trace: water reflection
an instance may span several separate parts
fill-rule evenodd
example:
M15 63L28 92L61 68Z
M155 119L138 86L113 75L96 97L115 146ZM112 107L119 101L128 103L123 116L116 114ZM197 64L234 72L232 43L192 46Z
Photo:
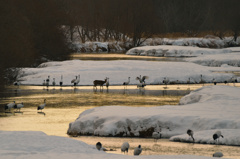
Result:
M163 61L161 62L168 61L172 61L183 62L184 60L184 58L180 57L163 57L145 56L141 56L127 55L124 53L89 53L73 53L75 54L71 54L70 57L71 60L85 60L102 61L119 60L136 60L153 61Z

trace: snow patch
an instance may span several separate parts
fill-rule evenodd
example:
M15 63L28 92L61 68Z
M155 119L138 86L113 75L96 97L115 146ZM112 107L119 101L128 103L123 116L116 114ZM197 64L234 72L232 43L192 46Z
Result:
M84 112L84 115L80 115L77 120L71 123L67 133L70 135L83 135L87 134L99 136L120 136L143 137L151 137L152 133L160 128L161 128L162 137L167 138L171 137L175 135L185 134L188 128L196 131L222 129L240 129L240 122L239 115L240 109L239 104L240 100L239 98L240 88L238 88L227 86L207 86L194 91L190 94L182 98L179 106L173 106L165 105L167 106L145 107L110 106L106 106L93 108L92 111ZM222 140L227 142L231 142L233 140ZM229 143L222 143L225 144L231 144Z

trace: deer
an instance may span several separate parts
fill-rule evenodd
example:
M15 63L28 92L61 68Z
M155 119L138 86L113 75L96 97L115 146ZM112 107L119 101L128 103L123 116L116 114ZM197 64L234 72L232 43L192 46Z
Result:
M103 90L103 85L107 82L107 78L106 77L104 81L102 80L94 80L93 83L95 88L97 89L97 86L100 86L100 90L101 90L101 86Z

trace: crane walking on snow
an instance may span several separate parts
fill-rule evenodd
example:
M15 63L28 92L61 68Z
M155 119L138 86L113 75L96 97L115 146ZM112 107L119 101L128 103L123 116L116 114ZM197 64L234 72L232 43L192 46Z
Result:
M124 142L121 147L121 152L124 152L125 155L125 150L128 154L129 147L130 147L128 142Z
M61 75L61 79L59 83L59 84L62 88L63 82L63 75Z
M213 138L215 142L216 140L218 144L219 142L220 137L224 138L224 136L222 135L221 131L217 131L213 134Z
M128 77L128 81L127 82L123 82L124 88L125 90L127 87L127 86L130 82L130 77Z
M188 128L187 133L193 140L194 143L195 141L195 140L193 136L194 132L190 129L189 130Z

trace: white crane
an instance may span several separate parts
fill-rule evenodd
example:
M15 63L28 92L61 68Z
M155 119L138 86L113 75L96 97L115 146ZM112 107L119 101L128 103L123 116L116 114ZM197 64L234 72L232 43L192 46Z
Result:
M76 81L78 76L74 76L77 78L70 80L72 81L70 82L74 84Z
M50 80L50 76L48 76L48 78L46 80L46 85L48 88Z
M102 146L101 142L97 142L96 144L96 148L100 151L100 150L102 147Z
M128 142L124 142L121 147L121 152L124 152L125 154L125 150L128 154L129 147L130 147Z
M14 107L14 108L19 110L20 113L20 109L24 107L23 101L22 103L16 105L16 103Z
M212 81L214 84L215 86L217 83L216 79L214 77Z
M16 85L18 89L20 85L20 82L18 81L15 81L13 84L15 87Z
M192 141L195 142L195 140L193 136L194 133L193 130L189 129L188 128L187 133L189 136L190 137L194 140Z
M46 99L44 99L44 103L38 106L37 110L41 110L42 113L42 108L43 110L46 105Z
M53 80L52 85L55 86L56 85L55 78L53 78Z
M203 80L203 75L202 74L200 75L200 79L199 83L204 85L202 86L204 86L205 80Z
M169 83L169 79L166 77L164 77L163 82L166 86L165 88L167 88L167 84Z
M231 81L233 84L234 87L236 82L237 84L237 78L235 77L233 77L232 76Z
M74 78L71 82L71 84L72 82L75 87L80 81L80 75L79 75L75 77L77 78L75 80Z
M106 77L107 81L106 82L106 86L108 90L109 84L109 79L110 78Z
M60 86L64 85L63 84L63 76L61 74L61 79L59 83Z
M14 100L13 103L10 103L5 106L5 110L7 110L8 108L9 111L16 105Z
M179 84L180 83L179 80L176 81L177 85L177 89L180 89Z
M161 138L162 134L159 132L153 132L152 134L152 138L153 137L155 142L157 142L157 140Z
M127 82L123 82L123 85L126 87L124 87L125 89L130 82L130 77L128 77L128 81Z
M187 81L188 86L188 90L190 90L190 85L191 81L190 76Z
M224 137L221 132L222 131L216 131L213 135L214 142L215 141L219 142L220 137L224 138Z
M78 77L75 83L76 83L76 86L80 81L80 75L78 75Z
M144 83L145 85L145 80L149 78L150 77L146 76L141 77L141 75L138 77L136 77L136 80L139 80L140 83Z
M46 85L46 81L44 79L42 85L45 86Z
M140 145L134 149L134 155L140 155L142 151L141 145Z

